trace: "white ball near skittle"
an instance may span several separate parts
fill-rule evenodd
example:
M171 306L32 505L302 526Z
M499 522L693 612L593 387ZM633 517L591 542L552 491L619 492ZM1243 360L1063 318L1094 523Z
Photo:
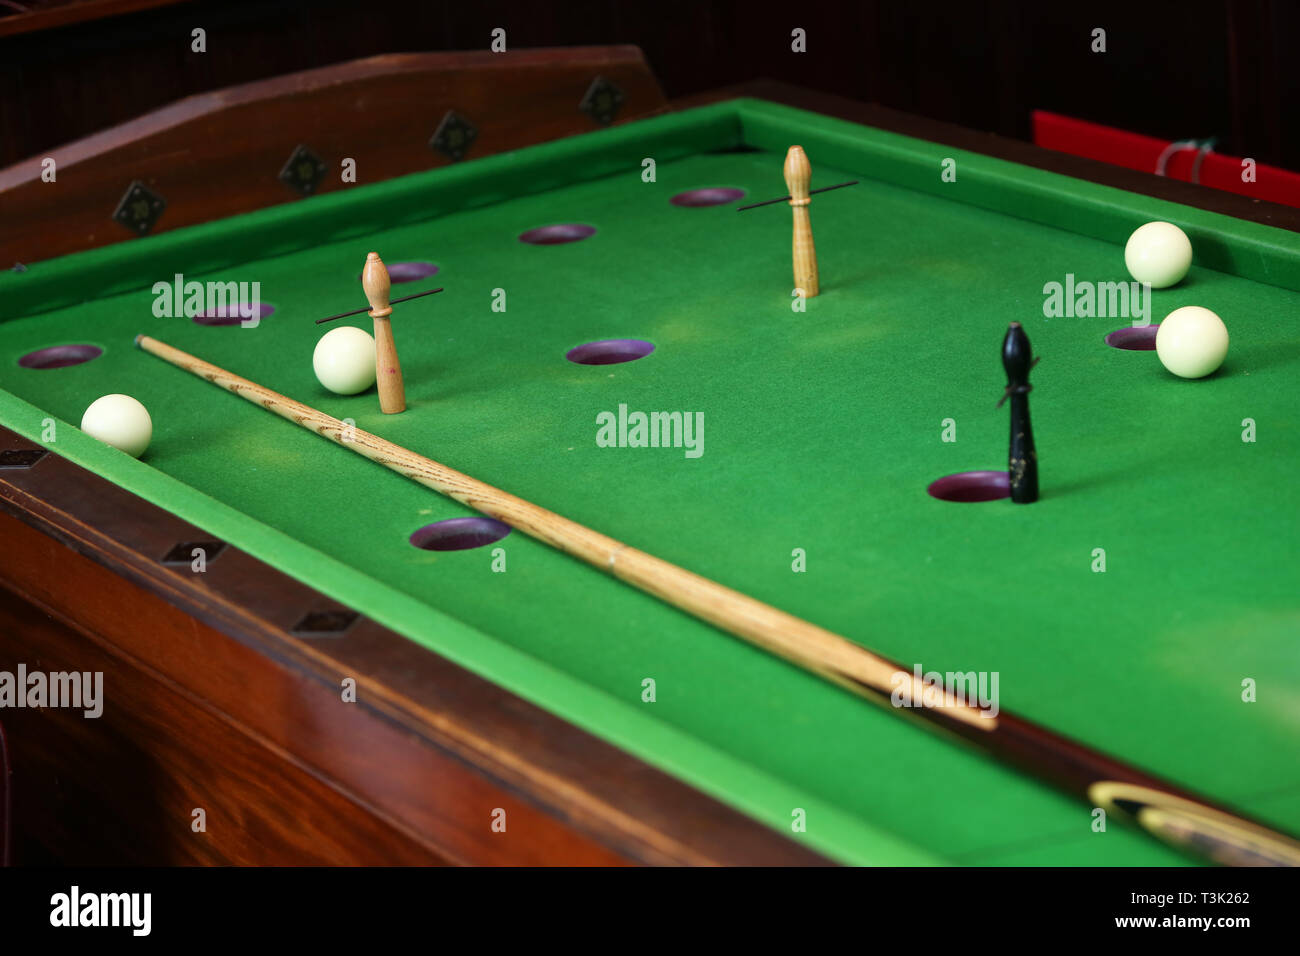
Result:
M1219 316L1211 310L1197 306L1185 306L1170 313L1158 326L1156 337L1156 350L1161 363L1171 372L1183 378L1200 378L1210 374L1219 368L1227 354L1229 343L1228 331Z
M125 394L111 394L99 398L86 409L81 422L82 431L136 458L144 453L152 439L152 422L146 407L137 400Z
M357 394L371 387L376 382L376 346L372 336L360 328L345 326L330 330L318 341L313 354L313 367L318 380L327 389L338 394L347 395Z
M1144 224L1133 232L1125 246L1125 263L1132 277L1139 282L1149 283L1152 288L1165 288L1176 284L1186 276L1192 261L1192 247L1189 239L1181 229L1172 223L1157 221Z

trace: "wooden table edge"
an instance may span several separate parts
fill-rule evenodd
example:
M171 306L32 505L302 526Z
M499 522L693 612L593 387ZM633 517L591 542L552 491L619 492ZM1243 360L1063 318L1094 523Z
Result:
M147 527L149 536L186 541L218 539L45 448L46 457L30 469L0 468L0 510L137 585L221 634L257 651L271 668L337 687L340 674L357 674L369 689L361 698L377 715L515 793L574 830L596 840L632 863L739 865L829 865L832 861L602 740L499 687L376 622L363 618L364 642L359 658L349 655L347 639L307 639L290 634L280 622L301 619L308 609L340 607L337 602L228 544L211 570L224 565L223 574L196 575L161 562L155 548L130 540L130 532L99 530L107 513L132 516L131 527ZM6 428L0 427L0 451L40 448ZM45 609L80 627L74 600ZM229 595L242 589L268 596L261 607ZM0 588L22 591L22 581L9 572L0 576ZM134 656L132 647L116 647L109 651ZM334 785L347 793L347 780L332 780ZM249 715L230 714L241 724Z

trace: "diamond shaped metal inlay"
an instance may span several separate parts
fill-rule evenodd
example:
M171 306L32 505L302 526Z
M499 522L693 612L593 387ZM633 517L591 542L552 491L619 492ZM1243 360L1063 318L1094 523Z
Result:
M137 180L131 183L112 215L112 219L139 235L144 235L149 233L166 208L166 201L158 194Z
M361 616L355 611L344 609L342 610L316 610L307 612L301 620L291 629L291 633L299 637L316 638L341 637Z
M0 452L0 469L29 469L46 455L46 451L42 449L7 449Z
M586 92L580 104L580 109L601 125L607 125L611 123L624 100L624 94L610 82L601 76L597 76Z
M305 145L300 144L294 150L278 174L278 178L301 195L310 195L314 193L326 172L326 166L323 160Z
M463 160L467 152L477 137L477 130L466 118L450 110L443 117L428 144L431 148L445 155L455 163Z

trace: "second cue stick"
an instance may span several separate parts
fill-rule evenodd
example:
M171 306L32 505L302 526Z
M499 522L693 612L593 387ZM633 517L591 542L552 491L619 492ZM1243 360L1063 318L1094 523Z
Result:
M1149 832L1181 848L1225 864L1300 865L1299 842L1035 724L1003 712L991 717L924 684L910 671L838 635L611 538L370 433L347 426L339 420L143 334L135 340L139 348L317 434L615 576L660 599L873 702L891 707L891 695L906 686L913 708L890 708L920 716L1034 775L1047 780L1109 813L1130 819Z

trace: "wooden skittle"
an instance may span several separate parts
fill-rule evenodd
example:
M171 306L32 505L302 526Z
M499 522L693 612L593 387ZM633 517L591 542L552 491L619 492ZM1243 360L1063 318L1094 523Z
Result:
M406 409L403 378L392 330L390 317L393 311L389 302L391 286L390 276L378 253L372 251L368 254L362 275L362 286L371 307L368 314L373 318L376 349L376 377L381 409L385 414L397 414Z
M789 148L784 165L784 177L791 197L789 201L793 215L793 267L795 288L802 297L809 298L819 294L818 270L809 214L811 169L810 162L801 146L796 145Z

